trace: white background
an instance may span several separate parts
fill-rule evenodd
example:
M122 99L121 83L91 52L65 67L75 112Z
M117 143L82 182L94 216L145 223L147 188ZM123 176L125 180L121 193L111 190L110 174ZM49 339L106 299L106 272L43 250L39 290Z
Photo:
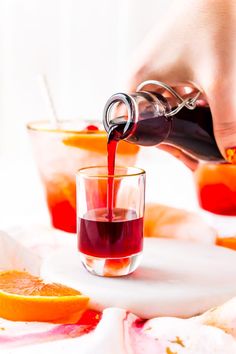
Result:
M70 0L0 0L0 153L20 151L25 146L24 131L24 124L29 121L47 118L49 114L48 108L45 104L38 82L38 75L45 74L50 84L59 116L70 118L101 118L104 103L109 96L117 91L124 89L124 83L127 76L132 55L136 47L142 40L153 24L161 19L172 0Z
M31 149L25 127L26 123L33 120L47 119L50 113L44 99L39 83L38 76L42 74L47 76L59 117L64 118L90 118L101 119L104 103L111 94L124 89L135 50L152 26L168 16L168 8L173 0L83 0L0 0L0 228L10 225L46 220L47 216L42 189L31 153ZM196 203L191 173L178 162L162 153L149 149L145 157L139 164L148 170L148 196L153 200L191 209Z

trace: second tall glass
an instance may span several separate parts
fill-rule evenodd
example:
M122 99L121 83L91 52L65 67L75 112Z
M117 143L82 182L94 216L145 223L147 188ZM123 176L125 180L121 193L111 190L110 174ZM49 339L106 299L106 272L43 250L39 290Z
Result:
M80 120L76 121L64 120L59 123L58 129L47 121L35 122L29 123L27 127L32 143L36 160L45 191L45 195L49 210L53 227L72 233L76 233L76 195L75 174L78 169L88 165L102 165L107 163L107 135L99 121ZM137 146L125 142L121 142L118 147L116 160L119 165L131 165L135 163L139 149Z

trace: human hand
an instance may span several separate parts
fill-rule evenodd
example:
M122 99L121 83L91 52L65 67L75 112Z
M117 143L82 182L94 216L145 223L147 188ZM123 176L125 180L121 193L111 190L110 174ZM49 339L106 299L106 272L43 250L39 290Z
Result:
M236 0L175 0L170 10L165 15L163 23L158 23L136 54L137 61L129 82L129 91L135 91L140 82L151 79L162 81L173 86L181 86L192 84L202 90L204 99L209 103L213 118L214 132L218 146L222 154L231 162L236 162L236 35Z

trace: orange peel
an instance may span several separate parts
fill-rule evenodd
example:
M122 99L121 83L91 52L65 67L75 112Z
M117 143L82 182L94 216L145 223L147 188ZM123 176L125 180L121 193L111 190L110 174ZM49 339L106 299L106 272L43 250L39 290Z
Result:
M74 134L66 137L62 140L63 144L68 146L90 151L106 154L107 152L107 134L102 131L98 131L92 132L92 131L88 133L84 132L79 132L78 134ZM132 144L130 144L124 141L120 141L117 149L117 153L123 155L133 155L137 154L139 150L139 146Z
M78 291L69 287L55 283L46 283L41 279L26 272L13 270L11 271L0 272L0 317L14 321L34 321L60 323L74 323L78 322L83 313L87 308L89 298L83 295Z

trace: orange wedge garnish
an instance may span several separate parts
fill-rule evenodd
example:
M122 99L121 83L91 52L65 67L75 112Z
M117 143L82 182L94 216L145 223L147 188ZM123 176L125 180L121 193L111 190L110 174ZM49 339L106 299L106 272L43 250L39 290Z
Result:
M46 283L41 279L26 272L22 272L14 270L10 271L0 272L0 317L14 321L36 321L43 322L66 323L76 323L80 318L85 310L86 310L89 299L88 297L82 295L79 291L57 283Z
M222 238L224 237L220 238L217 238L216 243L219 247L220 246L224 247L229 248L236 251L236 236L234 237L230 237Z
M65 137L62 141L65 145L91 151L107 154L107 134L102 131L98 131L90 132L79 132L78 134L74 134ZM124 155L129 155L136 154L139 150L138 145L130 144L124 141L120 141L118 144L117 153Z

